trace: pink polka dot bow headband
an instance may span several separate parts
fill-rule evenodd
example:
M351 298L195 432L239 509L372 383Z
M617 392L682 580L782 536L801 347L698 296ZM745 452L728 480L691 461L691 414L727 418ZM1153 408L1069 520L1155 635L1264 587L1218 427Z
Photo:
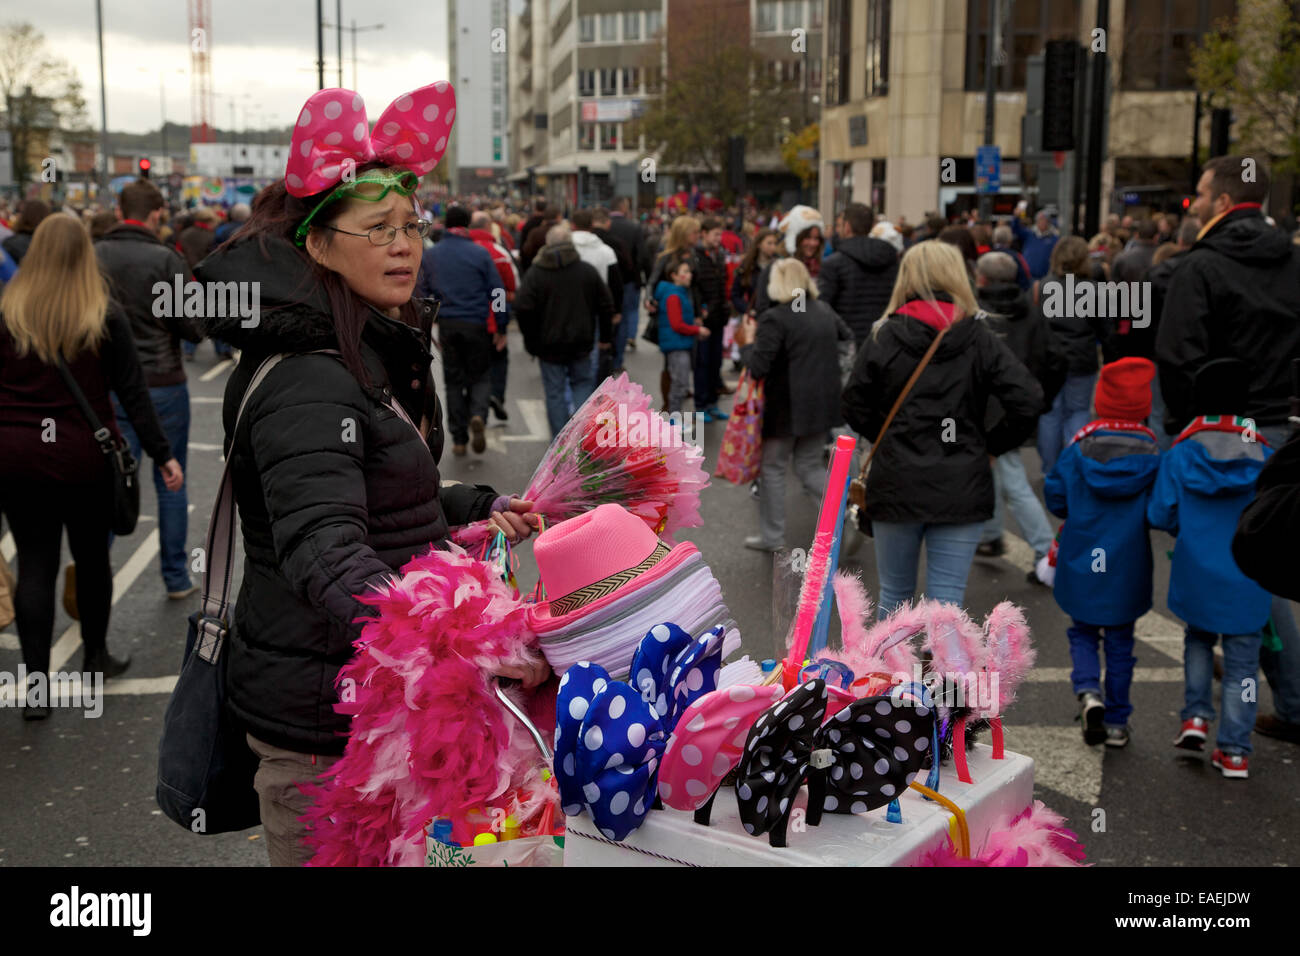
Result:
M314 195L340 183L348 175L347 170L377 160L422 176L434 168L445 152L456 111L455 93L449 82L440 81L402 95L389 105L370 132L362 96L352 91L339 88L324 89L312 95L301 110L294 130L285 178L287 191L298 198Z

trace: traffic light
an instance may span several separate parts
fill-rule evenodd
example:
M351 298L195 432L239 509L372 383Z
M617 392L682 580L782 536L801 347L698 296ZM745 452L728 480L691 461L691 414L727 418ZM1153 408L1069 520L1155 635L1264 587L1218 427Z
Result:
M138 173L140 178L148 179L150 175L151 165L151 160L145 157L143 157L138 160Z
M1184 196L1182 200L1182 208L1185 213L1189 211L1194 197Z
M1211 112L1210 157L1216 157L1226 155L1230 152L1231 145L1230 128L1234 120L1231 111L1225 108L1217 108Z
M1040 147L1045 152L1069 151L1074 149L1075 105L1076 74L1079 55L1077 42L1065 40L1053 40L1046 44L1044 59L1044 89L1042 131Z

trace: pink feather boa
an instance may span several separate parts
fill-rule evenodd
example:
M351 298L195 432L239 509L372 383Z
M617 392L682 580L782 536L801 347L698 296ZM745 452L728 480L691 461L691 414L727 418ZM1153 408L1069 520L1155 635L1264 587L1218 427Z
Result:
M389 588L358 598L379 612L365 624L354 658L339 672L340 712L353 715L344 757L322 777L323 786L306 785L301 789L316 800L303 819L311 830L306 842L316 850L311 866L421 865L424 852L423 830L433 816L461 817L470 808L500 806L521 821L533 818L551 793L541 779L542 759L528 732L497 700L486 668L503 663L519 665L537 658L528 648L534 637L525 625L525 608L488 565L460 552L434 550L412 560ZM522 704L539 727L554 726L554 683Z
M995 826L986 839L984 845L969 860L958 857L950 838L941 848L927 852L917 866L949 867L1074 867L1087 866L1085 850L1072 831L1065 829L1065 818L1044 806L1040 800L1035 802L1013 818Z

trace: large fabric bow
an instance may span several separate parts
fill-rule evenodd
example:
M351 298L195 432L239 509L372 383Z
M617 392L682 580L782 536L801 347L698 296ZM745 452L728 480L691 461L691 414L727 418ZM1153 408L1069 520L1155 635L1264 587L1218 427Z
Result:
M934 723L934 709L900 693L860 699L839 711L823 726L829 695L825 682L817 678L797 687L758 719L751 730L737 770L737 797L742 823L749 834L769 833L772 847L784 846L789 810L806 776L809 781L808 824L818 825L822 812L864 813L893 801L916 777L929 754Z
M287 191L296 198L308 197L338 184L349 169L376 160L409 170L421 176L433 169L444 154L456 112L454 88L444 80L399 96L381 115L371 134L362 97L351 90L336 88L324 89L312 95L301 110L292 137L285 178Z
M725 626L718 625L699 638L693 638L674 623L666 622L651 628L634 654L630 673L632 682L647 702L651 704L660 718L667 734L673 731L681 714L696 700L716 689L722 660Z
M655 798L656 772L667 738L656 711L628 684L613 680L600 665L582 661L569 669L561 679L557 701L557 726L554 755L555 771L564 813L572 817L587 809L600 832L610 840L620 841L638 827Z

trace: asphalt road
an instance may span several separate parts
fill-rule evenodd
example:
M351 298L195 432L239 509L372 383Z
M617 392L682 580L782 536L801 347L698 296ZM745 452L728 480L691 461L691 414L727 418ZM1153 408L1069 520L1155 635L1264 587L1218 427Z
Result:
M1140 623L1131 744L1121 752L1082 744L1068 678L1067 620L1047 590L1025 583L1029 549L1016 539L1005 558L976 560L967 589L967 607L978 620L1004 598L1022 605L1033 634L1039 662L1007 716L1007 746L1036 760L1036 796L1068 819L1097 866L1282 866L1300 864L1300 748L1256 735L1249 781L1224 780L1203 757L1187 759L1171 746L1182 701L1181 628L1164 607L1170 538L1156 535L1157 609ZM199 838L163 817L154 802L157 743L170 688L180 667L187 617L199 600L167 601L158 568L154 495L146 488L139 528L113 546L116 589L109 647L134 658L129 673L107 685L102 716L88 719L81 711L56 709L49 721L25 723L16 709L0 708L0 866L43 865L266 865L261 830ZM751 657L781 657L773 622L773 559L739 544L757 529L757 506L747 490L718 482L702 495L703 526L682 536L697 543L720 582ZM539 370L513 335L507 426L491 428L487 452L441 463L446 478L491 484L503 493L524 489L548 439ZM205 344L189 368L193 415L187 482L192 509L188 547L200 547L221 469L220 399L229 373ZM816 502L790 491L786 543L807 548L816 518ZM81 657L76 625L58 609L53 668L78 669ZM657 392L661 356L645 343L626 362L633 379ZM878 590L870 541L841 566L860 569L870 594ZM13 626L0 636L0 671L15 673L21 660ZM723 423L705 425L707 466L715 464ZM528 588L536 579L530 548L521 548L520 584ZM1260 712L1271 712L1270 693L1261 677ZM1036 454L1026 451L1026 463L1038 481ZM12 558L12 540L5 537L2 550Z

